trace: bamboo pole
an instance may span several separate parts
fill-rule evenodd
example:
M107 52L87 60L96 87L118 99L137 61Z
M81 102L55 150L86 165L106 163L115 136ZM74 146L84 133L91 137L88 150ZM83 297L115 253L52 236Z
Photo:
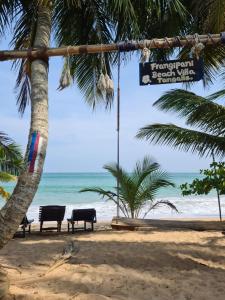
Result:
M212 45L225 44L225 32L218 34L196 35L179 36L175 37L154 39L149 40L137 41L131 41L108 44L86 45L73 46L69 46L57 48L26 49L22 50L8 50L0 51L0 61L12 60L17 59L24 59L28 58L32 60L32 59L45 58L57 56L75 55L84 54L91 54L105 52L112 52L120 50L121 52L132 51L142 49L147 45L149 49L154 49L182 47L193 46L197 41L202 43L207 46L208 45Z

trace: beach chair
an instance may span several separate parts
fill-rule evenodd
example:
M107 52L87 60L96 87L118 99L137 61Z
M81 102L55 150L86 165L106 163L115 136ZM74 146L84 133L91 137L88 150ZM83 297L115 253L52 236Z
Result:
M61 225L64 218L65 212L65 206L51 205L47 206L40 206L39 211L40 230L41 233L44 230L55 230L56 228L57 232L60 232L61 230ZM47 227L43 228L43 223L46 222L51 222L53 221L57 222L57 227Z
M23 237L25 237L26 232L31 233L29 232L31 232L31 225L34 221L34 219L31 219L29 220L26 215L21 222L20 227L22 229L23 233ZM26 231L26 229L28 226L28 230Z
M71 218L69 219L67 219L68 225L68 232L70 232L70 225L72 225L72 233L74 233L75 229L84 229L86 232L87 228L86 223L91 223L91 229L93 232L94 228L94 223L98 222L97 221L96 216L96 210L94 209L74 209L72 212ZM75 228L75 222L79 223L78 222L80 221L84 221L84 227Z

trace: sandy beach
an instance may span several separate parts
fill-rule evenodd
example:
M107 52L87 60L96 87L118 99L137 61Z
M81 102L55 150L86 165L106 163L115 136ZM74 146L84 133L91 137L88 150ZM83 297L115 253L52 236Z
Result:
M116 299L121 300L130 299L134 300L143 299L166 300L170 299L183 300L223 300L225 293L225 238L220 232L210 231L201 232L188 230L166 230L160 229L152 231L112 231L109 226L100 225L96 232L80 232L73 235L64 233L59 234L50 232L39 234L35 232L25 238L17 238L10 241L6 247L0 251L0 263L6 266L11 283L10 291L14 295L14 299L22 300L29 299L63 299L90 300ZM65 261L61 260L62 251L70 241L74 241L75 250L71 258Z

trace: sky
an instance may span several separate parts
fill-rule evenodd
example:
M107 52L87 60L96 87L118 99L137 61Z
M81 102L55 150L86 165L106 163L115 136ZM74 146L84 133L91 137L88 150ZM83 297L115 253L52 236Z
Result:
M99 107L94 111L88 106L75 84L61 92L57 91L63 63L62 58L51 58L49 74L49 142L44 170L46 172L101 172L104 164L116 161L116 108L115 103L111 111L106 111L103 107ZM138 55L133 55L131 61L125 66L121 67L121 165L131 171L137 160L142 159L145 155L149 155L159 162L162 168L170 172L195 172L202 168L207 168L209 164L209 159L201 159L196 155L186 153L164 146L156 146L145 141L137 140L135 136L139 128L152 123L173 123L184 126L184 122L171 113L164 114L151 106L164 93L170 89L181 88L181 84L169 84L154 86L139 86L139 72ZM22 118L18 115L16 104L16 98L14 90L16 75L11 66L11 62L1 62L0 69L0 76L1 80L0 91L0 131L4 131L18 143L24 151L26 146L29 128L30 116L30 107ZM203 96L212 93L223 87L220 80L205 90L201 82L195 84L191 90ZM1 49L8 49L7 45L4 40L1 44ZM113 80L116 86L116 73Z

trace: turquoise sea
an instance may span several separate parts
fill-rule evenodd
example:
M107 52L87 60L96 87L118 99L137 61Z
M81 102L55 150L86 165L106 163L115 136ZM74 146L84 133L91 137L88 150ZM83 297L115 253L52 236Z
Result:
M69 217L73 208L96 208L98 219L106 221L109 220L116 215L116 208L114 203L102 200L97 194L91 193L79 193L79 190L85 187L96 186L100 186L105 189L111 189L116 186L116 183L112 177L106 173L44 173L38 191L33 202L28 211L28 216L38 220L38 207L41 205L52 205L50 204L66 205L66 217ZM179 188L180 184L187 182L191 182L195 178L200 176L196 173L170 173L171 180L176 184L176 188L169 188L161 189L158 194L156 199L165 199L169 200L175 204L179 210L179 214L172 212L170 208L162 207L149 213L148 217L153 218L168 218L191 217L218 217L218 212L217 199L215 194L213 193L207 196L202 196L182 197ZM9 183L4 185L10 193L13 189L13 184ZM222 197L222 209L225 213L225 204ZM4 204L0 199L0 206Z

